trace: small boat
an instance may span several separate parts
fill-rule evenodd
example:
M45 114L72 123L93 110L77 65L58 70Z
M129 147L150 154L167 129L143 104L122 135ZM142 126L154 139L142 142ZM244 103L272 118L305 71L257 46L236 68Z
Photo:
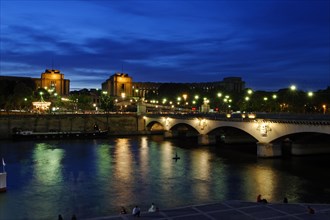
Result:
M25 140L30 139L34 140L39 139L76 139L80 138L85 139L103 138L108 136L108 131L97 130L91 131L56 131L42 132L38 132L27 130L20 130L13 132L12 136L14 140Z

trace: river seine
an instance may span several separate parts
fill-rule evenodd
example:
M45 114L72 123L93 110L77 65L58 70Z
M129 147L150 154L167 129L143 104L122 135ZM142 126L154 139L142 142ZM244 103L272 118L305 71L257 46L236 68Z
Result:
M184 140L164 140L162 136L153 135L91 140L32 141L27 142L19 141L0 141L0 157L4 158L7 175L7 192L0 194L0 219L57 219L58 214L69 220L74 213L79 219L119 214L120 207L124 206L130 213L134 205L139 205L142 211L146 211L153 201L161 210L175 207L231 200L240 200L255 201L259 193L270 202L282 202L284 196L291 202L301 202L330 203L330 155L305 156L271 159L257 159L255 146L197 146L196 142ZM181 159L173 160L176 153Z

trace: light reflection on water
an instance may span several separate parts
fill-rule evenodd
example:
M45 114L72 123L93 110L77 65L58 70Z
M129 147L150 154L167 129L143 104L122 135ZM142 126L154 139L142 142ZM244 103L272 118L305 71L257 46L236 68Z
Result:
M137 204L144 210L148 208L151 202L155 202L160 208L172 208L178 206L236 199L255 201L257 195L261 194L270 201L280 202L286 195L290 202L330 202L330 190L324 186L328 186L330 177L325 168L321 169L323 164L329 157L322 160L305 157L286 159L280 159L260 160L253 154L234 151L220 150L219 146L213 147L199 147L188 142L183 143L172 140L163 140L160 136L144 137L115 138L107 140L99 140L32 142L16 142L4 141L0 142L0 157L6 158L7 181L8 191L0 195L0 219L55 219L60 213L68 220L73 213L82 218L118 214L120 206L124 206L129 210ZM311 169L317 169L321 177L329 180L321 182L311 173ZM176 161L172 159L177 151L181 159ZM314 196L322 192L322 196Z

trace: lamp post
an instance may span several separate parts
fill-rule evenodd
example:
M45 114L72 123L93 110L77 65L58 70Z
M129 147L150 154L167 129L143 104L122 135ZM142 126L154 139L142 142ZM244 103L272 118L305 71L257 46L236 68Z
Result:
M291 93L292 99L292 105L291 103L292 107L292 112L294 108L294 98L295 92L297 88L295 85L291 85L290 88L292 95Z
M274 110L276 113L278 105L277 104L276 99L277 101L277 95L275 94L272 95L274 106Z
M307 96L308 100L307 99L307 104L305 104L305 112L309 113L314 111L314 106L312 100L311 102L313 95L314 97L314 93L312 91L308 91L310 92L307 92Z
M182 96L184 100L184 105L187 106L188 106L187 99L188 95L187 94L183 94Z
M185 102L186 102L188 95L187 94L183 94L182 97L183 97Z
M323 113L324 115L326 112L326 105L324 104L322 105Z
M248 111L252 111L251 106L251 102L250 102L252 94L253 94L253 90L252 89L248 89L246 92L247 94L245 98L244 97L245 101L245 110Z
M249 106L250 97L248 96L247 96L244 98L245 102L245 109L246 111L250 111ZM244 109L243 108L243 110L244 110Z
M218 91L217 96L219 99L219 104L217 109L220 114L221 108L221 100L222 94L223 93L219 92Z
M264 109L267 113L267 106L268 102L267 104L268 98L269 97L265 97L263 98L264 102L264 107L265 107Z

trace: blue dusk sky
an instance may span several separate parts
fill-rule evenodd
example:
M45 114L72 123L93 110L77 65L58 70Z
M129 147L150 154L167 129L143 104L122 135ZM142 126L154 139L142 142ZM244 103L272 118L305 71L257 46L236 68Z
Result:
M82 0L1 0L1 68L0 75L9 76L24 76L38 78L45 69L59 69L71 83L71 89L86 88L101 88L101 83L117 72L124 72L129 74L135 82L205 82L222 81L224 77L237 76L245 81L247 87L259 90L276 91L294 84L303 91L323 89L330 85L330 0L273 0L245 1L197 0Z

